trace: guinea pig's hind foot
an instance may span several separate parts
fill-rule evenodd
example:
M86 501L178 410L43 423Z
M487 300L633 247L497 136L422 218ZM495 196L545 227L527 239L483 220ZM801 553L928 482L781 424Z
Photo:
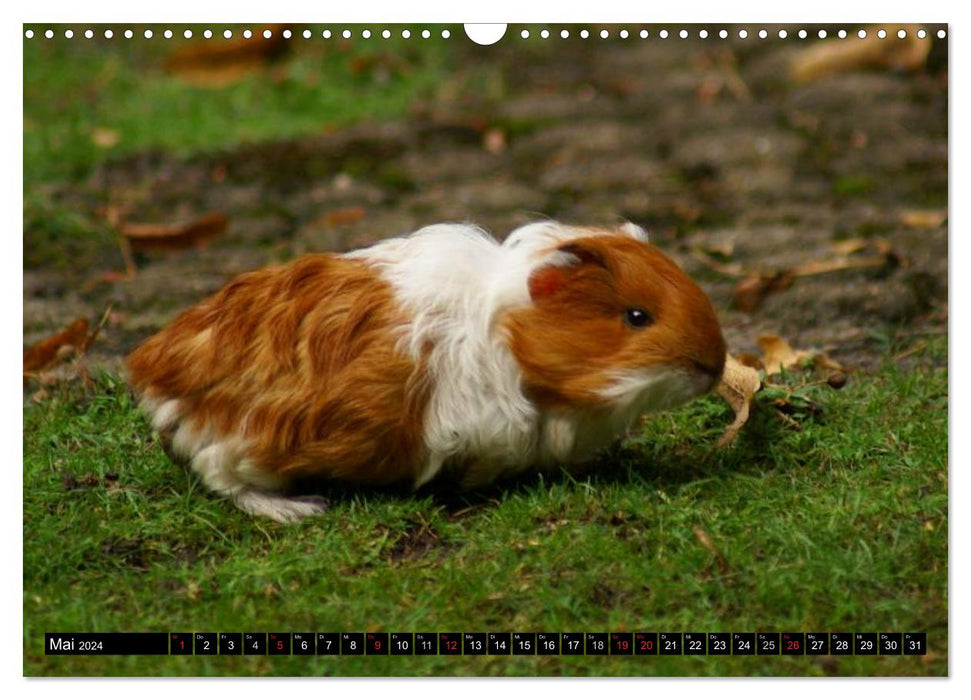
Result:
M317 515L328 509L329 503L325 498L313 495L290 497L255 488L247 487L233 494L233 500L240 509L249 514L267 517L282 523L293 523L310 516Z

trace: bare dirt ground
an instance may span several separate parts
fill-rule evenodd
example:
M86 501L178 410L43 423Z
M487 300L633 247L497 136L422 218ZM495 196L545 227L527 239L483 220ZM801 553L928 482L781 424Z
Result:
M53 196L85 217L97 218L106 204L123 202L130 220L170 222L218 210L230 218L229 230L206 248L139 255L137 274L129 280L101 279L105 272L122 269L122 258L111 236L76 242L59 258L25 240L24 341L28 344L84 316L95 322L110 301L115 311L90 352L94 361L117 371L121 356L186 308L243 271L312 251L346 250L439 221L473 220L501 237L520 224L544 216L581 224L639 223L705 287L719 311L732 352L753 350L759 332L779 332L797 346L824 348L843 363L866 369L888 353L888 338L912 344L927 335L947 332L947 222L934 214L946 212L948 192L947 47L936 44L924 69L907 72L880 69L844 71L803 85L789 78L788 64L807 41L628 40L559 43L557 50L508 35L496 48L461 48L454 80L400 122L355 126L293 141L253 144L184 158L151 152L110 162L81 184L54 190ZM736 305L737 274L725 274L724 263L755 270L784 270L835 257L834 242L883 238L892 250L888 264L796 278L750 311Z

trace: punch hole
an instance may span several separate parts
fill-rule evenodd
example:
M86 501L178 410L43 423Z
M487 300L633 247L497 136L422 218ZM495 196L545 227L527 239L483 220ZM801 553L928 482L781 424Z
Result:
M738 33L739 38L744 39L748 38L748 31L744 29L740 29Z
M232 38L233 34L231 30L227 29L223 32L223 34L224 38L228 39Z
M804 29L800 29L798 33L798 35L800 39L804 39L808 36L808 32Z
M73 38L73 31L69 29L64 32L64 37L69 39Z
M85 39L92 39L95 33L91 30L89 29L84 32Z
M426 29L421 32L422 39L426 39L430 38L431 34L429 30L427 29Z
M107 28L104 32L104 37L107 39L112 39L114 35L112 30Z
M846 38L847 34L846 30L844 29L840 29L837 33L838 38L842 39Z
M302 35L304 39L310 39L312 35L312 33L309 29L303 31Z
M451 34L449 30L448 29L444 29L441 33L442 38L446 39L450 38Z
M129 39L133 38L134 34L132 30L129 29L124 31L124 38Z
M410 30L404 29L401 34L402 38L406 39L410 38L411 35Z
M292 37L292 33L290 29L284 29L282 33L282 34L285 39L289 39Z
M565 30L561 30L560 35L562 39L568 39L570 35L568 30L564 29Z
M668 32L666 29L662 29L659 33L659 37L662 39L666 39L668 36Z
M587 39L590 35L589 31L586 29L584 29L580 31L580 37L583 39Z
M784 29L780 29L778 33L778 37L781 39L785 39L788 35L788 31Z
M927 34L925 30L921 29L917 31L917 38L922 39L926 38Z
M820 29L817 34L818 38L823 39L827 38L827 33L825 29Z
M759 38L761 39L765 39L768 37L768 33L765 29L761 29L758 34Z
M704 29L703 29L699 31L699 37L702 39L707 39L709 35L708 31Z
M243 31L243 36L245 39L249 39L253 36L251 30L247 29Z
M370 30L364 29L361 34L362 38L367 39L371 38L371 34Z
M391 37L391 33L390 30L386 29L382 31L382 37L387 40Z
M881 29L877 31L877 34L878 38L882 39L886 38L887 34L885 30Z
M524 39L528 39L530 35L529 31L527 29L523 29L520 34L521 38Z
M480 46L491 46L506 35L506 24L464 24L465 31L465 35Z
M643 39L647 39L649 35L649 34L648 30L644 29L643 28L640 32L640 38Z
M28 39L32 39L34 36L34 31L29 29L25 31L25 37Z
M859 30L857 36L861 39L865 39L867 35L867 34L866 30L860 29L862 30Z
M328 28L327 30L323 30L322 35L323 39L328 39L332 37L332 33ZM389 31L389 35L390 37L390 33Z
M900 29L897 33L897 38L902 39L906 38L907 34L907 33L904 29Z
M350 39L352 35L352 34L350 30L345 29L342 33L342 38L346 39Z
M688 33L686 29L682 29L679 33L679 35L681 39L685 39L688 37Z
M540 32L541 39L545 39L549 38L550 34L548 30L544 29Z
M213 35L213 33L210 29L206 29L205 31L204 29L203 35L205 39L211 39Z
M942 39L946 38L947 34L947 32L943 29L937 31L937 38Z
M170 30L168 29L163 32L164 39L171 39L174 33Z
M627 29L622 29L619 34L620 38L625 39L629 38L629 33Z
M728 31L724 29L723 29L719 31L719 37L722 39L727 39L728 35Z
M186 29L183 33L184 38L187 39L191 39L193 35L192 31L190 29Z
M45 31L45 37L48 39L52 39L54 35L54 32L49 29Z
M600 32L600 37L603 39L607 39L609 36L609 31L605 29Z
M149 39L153 38L154 35L152 30L145 30L144 33L144 38Z

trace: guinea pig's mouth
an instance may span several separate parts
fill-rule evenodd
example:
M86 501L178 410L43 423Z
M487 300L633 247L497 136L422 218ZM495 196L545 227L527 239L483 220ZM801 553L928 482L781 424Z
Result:
M716 375L710 370L696 370L693 366L689 371L683 366L664 366L645 369L634 369L614 374L607 385L599 392L602 398L620 408L630 408L639 413L646 413L675 408L709 391L720 376L720 372Z
M721 378L724 368L724 363L720 363L717 367L710 366L696 360L692 360L692 367L698 377L700 389L699 393L704 394L711 390L718 382Z

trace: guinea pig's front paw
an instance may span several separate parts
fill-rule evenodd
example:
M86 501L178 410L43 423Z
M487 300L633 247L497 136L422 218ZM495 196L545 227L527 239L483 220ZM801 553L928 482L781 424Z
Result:
M291 523L296 522L306 517L317 515L326 511L329 506L329 501L321 496L311 495L292 497L285 496L253 488L247 488L233 495L233 499L237 506L246 513L267 517L282 523Z

